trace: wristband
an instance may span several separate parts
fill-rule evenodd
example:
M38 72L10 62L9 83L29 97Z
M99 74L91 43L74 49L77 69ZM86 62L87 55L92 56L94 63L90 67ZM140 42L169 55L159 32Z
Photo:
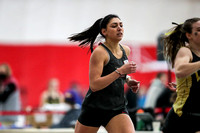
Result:
M116 68L115 72L119 74L121 78L122 75Z

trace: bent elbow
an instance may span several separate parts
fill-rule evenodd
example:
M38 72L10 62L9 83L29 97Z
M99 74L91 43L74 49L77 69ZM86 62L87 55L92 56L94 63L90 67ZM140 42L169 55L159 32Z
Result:
M94 92L98 91L96 87L94 86L96 85L91 85L90 83L90 88L92 92Z
M92 92L96 92L97 90L91 87L90 88Z

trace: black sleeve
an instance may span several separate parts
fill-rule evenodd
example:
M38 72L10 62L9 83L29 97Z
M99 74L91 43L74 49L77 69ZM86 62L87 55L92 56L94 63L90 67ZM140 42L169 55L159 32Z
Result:
M10 95L11 94L16 90L16 85L12 83L9 84L5 86L5 90L4 91L0 93L0 102L5 102L8 98Z

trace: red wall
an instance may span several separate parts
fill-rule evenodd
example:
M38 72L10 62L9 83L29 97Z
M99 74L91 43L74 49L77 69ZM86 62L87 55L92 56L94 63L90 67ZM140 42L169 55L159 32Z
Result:
M57 77L60 81L61 90L64 91L68 87L70 82L75 80L79 82L83 86L88 86L89 82L88 81L88 76L89 60L90 54L87 54L88 48L82 49L77 47L65 46L46 45L44 46L39 45L35 46L25 45L16 45L18 46L10 45L0 45L0 63L4 62L9 63L13 71L13 75L16 77L18 81L23 94L26 94L26 99L23 99L26 104L33 106L37 106L39 102L39 97L41 93L46 87L48 79L52 77Z

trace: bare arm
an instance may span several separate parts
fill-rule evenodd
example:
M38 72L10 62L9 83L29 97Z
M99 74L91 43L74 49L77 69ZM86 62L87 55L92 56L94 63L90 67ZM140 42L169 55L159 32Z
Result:
M178 78L181 78L186 77L192 74L198 70L200 69L200 61L191 63L190 61L192 60L192 55L191 51L187 48L186 47L182 47L178 52L176 56L175 63L175 73Z
M121 76L117 73L115 71L103 77L101 77L101 73L102 75L104 65L108 59L108 55L106 51L101 47L97 47L92 54L90 60L90 68L89 73L90 87L93 92L101 90L106 87L114 81L120 77ZM129 64L124 64L122 67L118 68L118 70L121 74L125 74L134 73L136 70L136 66L137 65L128 63Z

